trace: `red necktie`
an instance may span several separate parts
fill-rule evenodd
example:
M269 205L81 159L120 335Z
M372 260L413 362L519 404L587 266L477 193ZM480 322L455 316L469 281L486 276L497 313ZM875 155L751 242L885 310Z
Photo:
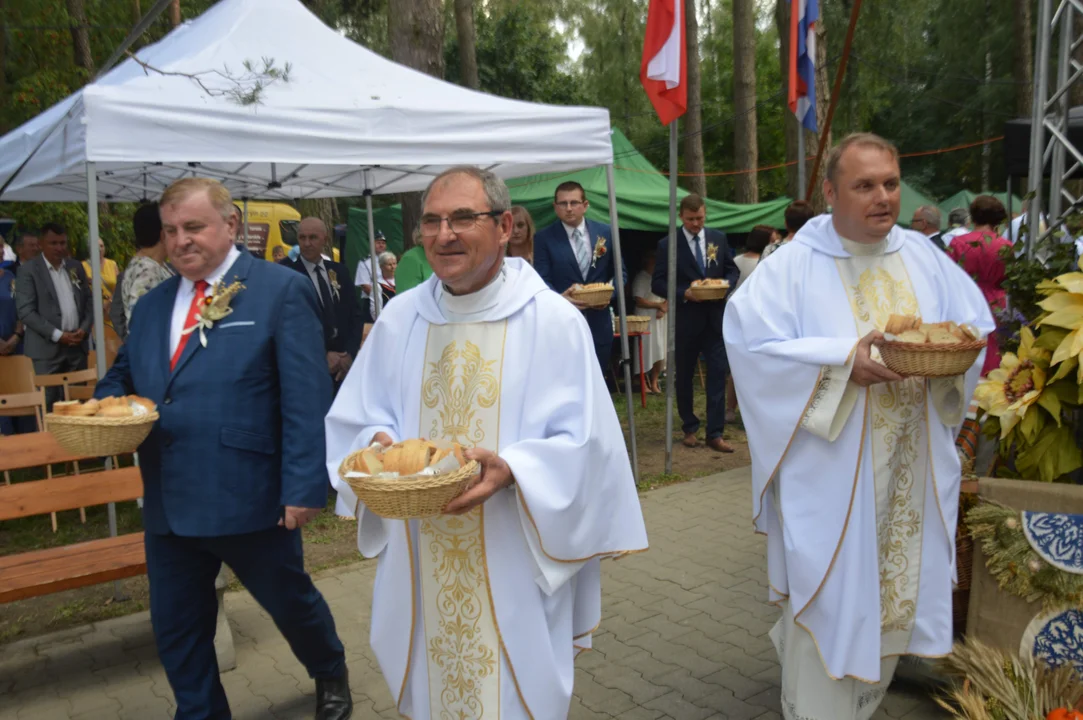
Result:
M197 315L200 313L208 284L205 280L199 280L194 283L195 292L182 329L187 331L197 323ZM175 368L189 339L195 331L180 336L178 345L172 357L170 367L171 371Z

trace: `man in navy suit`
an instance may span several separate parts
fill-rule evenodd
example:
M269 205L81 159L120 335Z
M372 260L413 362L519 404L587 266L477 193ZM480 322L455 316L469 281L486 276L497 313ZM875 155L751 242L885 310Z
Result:
M336 390L348 371L360 347L362 330L361 314L352 280L344 265L326 259L321 253L327 243L327 229L322 220L313 216L302 219L298 229L299 256L296 260L284 259L279 263L304 274L310 279L317 294L324 334L324 343L329 374L333 378Z
M541 230L534 238L534 268L551 289L561 294L582 311L591 331L598 360L604 376L609 365L614 332L608 304L591 308L570 298L569 291L574 284L614 283L615 267L612 252L612 233L609 225L585 219L589 205L583 188L578 182L568 181L556 187L554 206L559 221ZM627 280L626 270L621 267L622 277Z
M345 720L353 713L344 653L329 608L304 570L300 527L319 514L327 499L324 422L331 398L317 296L311 281L273 263L259 262L233 245L235 224L229 192L215 180L188 177L168 187L159 203L169 256L180 275L164 281L141 298L132 315L129 336L105 378L97 385L96 398L136 393L157 403L160 419L139 449L144 486L145 547L151 599L151 618L159 655L177 700L176 720L228 719L231 713L219 676L214 646L217 607L214 581L224 561L270 615L316 683L317 720ZM209 324L204 317L215 294L236 283L240 289L229 303L232 313Z
M680 218L683 226L677 230L676 311L669 320L676 323L676 397L684 434L683 445L696 448L700 421L693 409L693 380L700 355L705 356L707 380L707 445L717 452L732 453L735 449L723 439L725 416L725 397L728 366L722 331L722 323L725 301L698 301L688 293L694 279L723 278L729 282L731 289L736 288L739 272L723 232L704 228L706 217L705 202L699 195L689 194L680 202ZM668 236L659 242L651 290L660 297L667 298L668 258Z

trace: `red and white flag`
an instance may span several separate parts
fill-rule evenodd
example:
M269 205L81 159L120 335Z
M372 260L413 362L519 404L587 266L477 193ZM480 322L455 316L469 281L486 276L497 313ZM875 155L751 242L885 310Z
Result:
M687 111L687 62L683 0L650 0L640 75L641 82L661 122L668 125Z

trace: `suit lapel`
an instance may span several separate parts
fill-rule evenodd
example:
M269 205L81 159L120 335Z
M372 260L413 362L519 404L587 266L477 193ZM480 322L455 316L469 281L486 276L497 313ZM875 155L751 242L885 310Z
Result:
M202 348L198 329L194 330L184 348L175 368L171 372L169 379L170 385L178 375ZM253 258L250 253L242 252L231 267L221 279L222 285L227 286L236 281L244 281L253 262ZM167 328L167 344L166 365L167 369L172 356L168 347L168 341L169 333ZM240 295L234 298L232 306L236 306L241 299ZM209 344L212 340L213 328L207 334ZM170 310L170 327L172 322L172 310ZM172 296L175 304L176 292ZM208 288L208 294L213 288Z
M700 268L693 253L683 227L678 227L676 234L676 239L678 243L679 261L684 263L693 277L701 279L705 277L704 273Z
M52 281L48 264L43 255L39 255L35 260L37 264L32 269L38 276L40 280L40 284L45 293L57 307L58 313L60 309L59 301L55 287Z

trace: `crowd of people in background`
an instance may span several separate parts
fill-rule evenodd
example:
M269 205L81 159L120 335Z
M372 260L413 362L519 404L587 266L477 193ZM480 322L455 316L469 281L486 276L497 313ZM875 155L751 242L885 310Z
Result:
M784 212L784 228L756 225L735 244L720 230L709 229L704 200L692 194L682 200L678 284L682 321L678 323L677 396L687 446L696 447L700 422L692 410L692 384L698 366L707 395L707 443L718 451L729 452L721 435L725 423L737 420L737 398L721 341L721 305L701 306L685 295L689 284L697 278L726 277L735 291L770 256L786 246L815 214L811 204L795 200ZM93 348L90 262L73 260L66 228L51 222L38 229L17 228L9 242L0 241L0 355L27 354L39 375L86 369ZM352 270L331 259L332 245L327 226L318 218L304 218L294 248L275 247L270 260L310 275L323 311L328 368L337 388L358 352L366 325L375 321L378 295L380 307L425 281L433 273L418 229L412 247L400 256L389 250L384 233L375 231L376 275L367 253ZM506 254L532 264L548 285L580 308L591 329L599 365L612 390L619 389L619 371L613 359L615 299L607 309L582 307L570 296L573 286L597 282L616 283L609 225L586 218L591 204L580 184L568 181L555 187L553 208L558 220L538 230L527 207L510 207L514 220ZM959 263L977 282L994 312L1005 309L1003 248L1013 246L1012 229L1019 236L1025 217L1017 216L1009 227L1007 211L997 198L982 195L967 208L952 209L944 229L940 209L925 205L914 210L909 226ZM107 243L99 239L102 297L108 342L124 342L135 305L145 293L175 274L168 262L158 205L148 202L137 209L132 221L136 252L123 270L109 255ZM642 347L643 366L634 352L633 372L651 394L663 393L670 308L666 297L666 238L648 247L633 247L626 255L634 269L627 299L630 313L651 319ZM998 366L996 334L992 334L983 374ZM0 433L34 429L10 418L0 418ZM235 239L238 250L247 251L242 228ZM55 390L46 398L49 405L57 399ZM628 268L619 269L627 281Z

